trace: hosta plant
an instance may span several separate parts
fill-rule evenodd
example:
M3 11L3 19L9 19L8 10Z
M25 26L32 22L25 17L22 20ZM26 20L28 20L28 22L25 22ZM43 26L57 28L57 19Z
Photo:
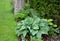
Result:
M55 37L60 35L60 28L58 28L56 24L52 23L53 21L53 19L42 19L45 20L47 22L48 22L50 29L48 33L49 36L54 38Z
M17 30L16 32L17 36L21 36L22 39L25 39L26 35L28 34L33 37L40 38L41 39L42 38L42 34L47 34L48 36L49 26L48 22L45 21L45 20L38 18L40 17L35 16L33 17L27 17L24 21L23 19L20 23L19 21L16 31Z

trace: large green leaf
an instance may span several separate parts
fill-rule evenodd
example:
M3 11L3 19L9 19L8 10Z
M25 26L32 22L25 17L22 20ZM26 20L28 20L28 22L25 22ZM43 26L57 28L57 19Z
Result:
M38 33L38 30L32 30L34 29L30 30L30 32L33 36Z
M51 22L49 22L49 25L53 25L53 23Z
M29 25L33 23L33 19L30 17L29 17L25 19L25 24Z
M36 35L37 38L41 38L42 36L42 34L48 34L48 32L43 30L40 30Z
M22 25L24 26L21 26L19 30L21 31L22 30L26 29L26 26Z
M34 24L36 24L40 22L40 18L36 16L33 17L34 21Z
M40 23L40 26L45 26L45 24L44 23Z
M39 26L36 24L31 27L34 29L39 29Z
M32 28L29 26L26 27L30 30Z
M37 38L41 38L42 34L40 30L36 35Z
M24 37L27 35L28 31L29 30L26 30L22 31L23 38Z
M48 25L47 22L42 19L41 20L39 24L39 26L47 26Z
M48 22L50 22L54 20L52 19L48 19L47 23Z
M17 30L16 32L17 36L19 36L23 33L21 31Z
M43 26L39 28L41 29L39 30L49 31L49 26Z

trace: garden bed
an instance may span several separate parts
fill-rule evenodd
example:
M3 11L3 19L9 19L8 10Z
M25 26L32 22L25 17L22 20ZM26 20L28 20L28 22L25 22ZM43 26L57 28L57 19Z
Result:
M46 35L43 36L43 41L60 41L60 36L53 38L51 38ZM30 39L27 35L26 40L30 41ZM18 40L21 41L22 41L21 37L18 37Z

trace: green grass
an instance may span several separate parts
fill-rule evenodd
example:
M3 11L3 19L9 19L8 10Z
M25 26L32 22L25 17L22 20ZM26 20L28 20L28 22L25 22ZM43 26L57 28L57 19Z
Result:
M0 41L17 41L17 38L15 34L16 24L14 20L14 17L12 13L10 12L11 10L10 0L0 0Z

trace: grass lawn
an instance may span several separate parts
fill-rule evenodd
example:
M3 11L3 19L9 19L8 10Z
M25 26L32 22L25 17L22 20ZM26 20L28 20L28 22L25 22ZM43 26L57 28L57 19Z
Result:
M9 11L11 11L11 7L10 2L12 0L0 0L0 41L17 41L16 35L15 35L16 23L15 23L13 14Z

